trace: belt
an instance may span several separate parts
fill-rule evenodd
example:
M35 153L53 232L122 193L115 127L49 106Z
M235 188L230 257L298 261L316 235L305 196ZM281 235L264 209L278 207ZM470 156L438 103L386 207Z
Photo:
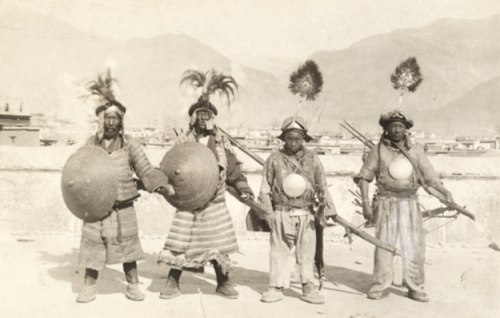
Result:
M387 196L403 198L407 198L414 197L418 191L418 187L416 188L398 189L386 186L381 185L377 185L378 195L383 196Z
M379 191L377 195L378 196L383 197L387 197L406 198L417 198L416 193L400 191Z
M280 203L276 203L278 204L274 204L274 209L276 210L289 211L293 209L299 209L312 210L314 203L308 204L304 206L293 206Z
M117 210L126 208L130 207L134 205L134 201L126 201L128 202L123 202L115 203L112 208L112 210Z
M313 211L310 211L310 207L301 208L291 207L284 207L276 209L286 213L290 213L288 214L292 217L306 216Z
M308 215L308 212L303 209L294 209L290 210L290 216L293 217L305 216Z

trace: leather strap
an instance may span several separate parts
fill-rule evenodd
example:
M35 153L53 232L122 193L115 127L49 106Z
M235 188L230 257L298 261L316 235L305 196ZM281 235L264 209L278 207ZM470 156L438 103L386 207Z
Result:
M405 156L410 162L412 165L417 175L418 182L421 186L425 187L426 186L425 179L417 164L415 160L405 148L398 143L393 143Z

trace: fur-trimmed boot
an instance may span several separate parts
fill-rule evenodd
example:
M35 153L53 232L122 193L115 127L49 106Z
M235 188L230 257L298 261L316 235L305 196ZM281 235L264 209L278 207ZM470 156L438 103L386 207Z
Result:
M229 271L226 275L222 271L222 267L217 263L215 262L213 263L216 275L217 283L216 294L223 297L230 299L237 299L239 295L239 293L233 288L230 277L230 273Z
M165 299L171 299L180 296L180 289L179 282L182 271L180 270L174 269L170 269L167 280L165 288L161 291L160 292L160 298Z
M139 284L137 268L137 264L135 261L128 263L123 263L123 267L128 284L127 288L126 297L131 300L136 301L142 301L145 299L145 295L139 290Z
M314 304L324 304L325 300L323 296L319 294L314 285L312 282L307 282L309 283L302 284L303 291L303 295L300 297L302 301L308 302Z
M96 284L98 276L98 271L88 268L86 268L85 279L85 285L83 289L79 295L77 296L76 301L79 303L88 303L92 301L96 298L97 293Z

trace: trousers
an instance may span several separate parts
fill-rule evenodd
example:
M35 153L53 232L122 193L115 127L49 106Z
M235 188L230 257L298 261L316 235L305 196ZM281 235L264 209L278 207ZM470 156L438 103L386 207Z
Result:
M425 278L424 268L425 258L425 236L423 225L422 216L418 205L417 196L407 198L385 197L377 197L378 220L376 221L377 227L377 238L395 248L399 237L401 251L403 263L403 281L410 291L423 291ZM393 255L389 252L377 247L375 251L375 256L373 278L372 284L370 292L385 290L391 286L393 278Z
M300 269L300 278L302 284L310 282L314 283L314 260L316 245L316 233L314 216L308 209L306 215L300 216L290 216L290 212L279 210L274 210L275 216L274 225L271 230L270 245L270 286L280 288L284 286L287 278L288 257L291 249L296 246L296 257L297 263Z

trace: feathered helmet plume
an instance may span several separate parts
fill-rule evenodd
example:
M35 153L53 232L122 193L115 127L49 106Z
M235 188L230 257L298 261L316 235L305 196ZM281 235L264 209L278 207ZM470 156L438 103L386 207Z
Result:
M304 98L307 100L314 100L321 91L323 83L323 78L321 73L316 63L312 60L308 60L299 67L297 71L293 72L290 76L290 80L289 89L294 95L299 94L299 103L296 115L297 117L299 112Z
M415 57L411 57L406 60L400 63L397 67L394 74L392 74L390 78L394 88L395 89L400 91L399 107L401 107L402 100L403 96L407 91L411 92L415 92L418 87L423 80L423 78L420 72L420 68Z
M181 82L181 85L187 82L191 84L196 92L201 87L202 89L199 101L205 101L208 108L210 96L218 92L220 96L225 96L229 107L231 102L231 97L235 97L235 91L239 88L233 77L216 71L213 69L205 73L195 70L188 70L184 72Z
M98 75L97 80L94 80L87 83L86 88L91 94L85 97L96 96L99 98L99 103L100 105L96 108L95 112L98 117L98 129L97 134L100 139L103 137L104 131L104 111L109 107L113 105L118 108L122 116L126 112L126 108L120 103L116 99L113 90L113 84L118 82L111 75L111 71L108 67L105 77L101 74ZM122 134L123 132L123 124L122 126Z
M299 67L299 69L291 74L290 79L289 89L294 95L299 93L302 100L305 96L306 100L314 100L321 91L323 83L322 75L316 63L311 60L307 60L304 64Z
M106 76L103 78L102 74L99 74L97 80L95 80L88 82L86 87L89 92L90 90L90 96L94 95L99 97L103 102L107 102L115 100L115 98L112 87L113 83L117 83L116 79L111 76L111 72L109 68L107 70Z

